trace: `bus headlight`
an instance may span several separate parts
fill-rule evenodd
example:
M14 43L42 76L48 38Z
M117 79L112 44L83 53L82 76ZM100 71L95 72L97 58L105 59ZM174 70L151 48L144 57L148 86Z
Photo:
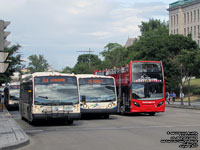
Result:
M138 103L134 101L133 100L133 104L138 107L140 107L139 103Z
M112 108L112 104L108 104L108 108Z
M158 107L162 105L163 105L164 102L162 101L163 102L159 102L157 106Z

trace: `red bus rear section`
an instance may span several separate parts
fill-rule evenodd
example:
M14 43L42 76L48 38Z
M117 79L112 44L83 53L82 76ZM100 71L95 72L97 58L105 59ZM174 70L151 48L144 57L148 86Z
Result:
M164 73L163 66L161 61L132 61L125 67L117 68L101 70L97 71L96 69L95 74L99 75L112 76L115 78L117 88L118 100L118 110L121 114L128 113L149 113L149 115L153 115L158 112L164 112L165 110L165 86Z

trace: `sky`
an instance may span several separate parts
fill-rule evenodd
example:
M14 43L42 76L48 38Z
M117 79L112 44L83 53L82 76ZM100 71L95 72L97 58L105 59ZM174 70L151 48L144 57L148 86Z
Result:
M35 54L38 55L44 55L45 58L52 67L57 70L61 70L67 66L72 67L76 64L78 56L88 52L77 52L80 51L87 51L90 49L95 52L92 53L100 56L100 52L102 52L107 44L116 42L124 46L129 37L134 38L140 36L140 31L138 27L142 21L146 22L151 18L168 21L168 11L166 10L169 6L169 3L175 2L175 0L139 0L141 1L135 0L0 0L0 20L10 21L11 23L5 30L12 32L6 39L11 42L10 46L16 44L21 45L20 52L28 65L28 56Z

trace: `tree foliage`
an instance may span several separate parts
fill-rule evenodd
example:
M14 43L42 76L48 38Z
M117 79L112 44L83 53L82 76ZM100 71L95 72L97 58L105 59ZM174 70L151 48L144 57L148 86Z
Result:
M39 72L49 71L48 70L49 65L47 61L44 57L43 55L38 55L40 56L34 55L32 55L28 57L29 61L30 61L28 67L28 68L30 71L30 73Z
M11 78L10 78L13 74L14 72L19 71L20 71L20 69L22 65L21 62L22 64L22 59L21 59L22 57L20 53L19 55L19 50L21 46L19 45L14 45L10 47L5 49L4 51L9 53L7 60L8 60L9 65L5 73L1 74L0 75L0 84L4 83L5 82L10 82Z
M104 61L102 63L102 68L113 68L115 65L115 67L119 67L125 65L126 63L125 61L128 55L127 55L128 53L127 48L124 47L117 43L111 43L107 44L104 48L104 50L105 51L101 52L102 57L103 55Z
M77 60L77 63L76 64L72 70L73 73L80 74L84 74L93 73L95 69L99 69L99 68L101 65L101 61L98 57L97 55L91 54L82 54L81 56L80 54Z

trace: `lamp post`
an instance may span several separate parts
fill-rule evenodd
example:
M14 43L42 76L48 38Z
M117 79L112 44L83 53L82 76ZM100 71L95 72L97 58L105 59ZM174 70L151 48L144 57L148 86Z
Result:
M180 95L181 101L181 105L184 105L183 100L183 94L182 96L183 92L183 89L182 91L183 86L182 79L183 78L182 75L182 69L183 65L181 63L180 67L181 73L181 80L180 84L181 82L180 87Z

